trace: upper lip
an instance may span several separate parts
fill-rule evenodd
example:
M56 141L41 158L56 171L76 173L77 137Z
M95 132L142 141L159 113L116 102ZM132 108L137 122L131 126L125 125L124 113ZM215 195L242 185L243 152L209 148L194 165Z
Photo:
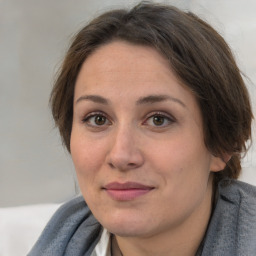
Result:
M137 189L153 189L153 187L148 185L141 184L136 182L129 182L121 183L117 182L113 182L111 183L110 183L104 186L104 189L111 190L120 190Z

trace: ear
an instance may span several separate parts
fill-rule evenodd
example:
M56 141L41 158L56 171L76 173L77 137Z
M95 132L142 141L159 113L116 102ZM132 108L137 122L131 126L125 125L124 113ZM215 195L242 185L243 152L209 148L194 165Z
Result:
M229 154L224 154L220 157L214 156L212 154L212 157L210 166L210 170L213 172L218 172L222 170L226 167L226 165L231 158L231 155Z

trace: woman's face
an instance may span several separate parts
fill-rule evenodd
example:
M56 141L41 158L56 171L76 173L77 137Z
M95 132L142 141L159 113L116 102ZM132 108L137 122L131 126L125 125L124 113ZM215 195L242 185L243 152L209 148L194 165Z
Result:
M111 232L123 236L150 236L173 229L205 213L210 206L211 190L211 171L218 171L224 167L221 160L213 156L205 147L203 135L202 120L199 107L193 94L179 82L170 68L167 61L155 50L149 47L133 45L128 43L118 41L102 46L86 59L77 78L75 87L73 123L71 137L71 154L75 167L81 191L90 209L101 224Z

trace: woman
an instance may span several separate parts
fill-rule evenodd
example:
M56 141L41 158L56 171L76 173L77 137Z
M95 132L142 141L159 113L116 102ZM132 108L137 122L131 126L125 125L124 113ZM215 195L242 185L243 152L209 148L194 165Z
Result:
M130 10L116 10L107 12L94 20L77 34L67 53L51 95L52 113L65 145L72 157L83 197L79 197L63 205L55 214L29 255L189 255L256 255L256 190L253 186L237 181L241 168L240 163L241 153L246 152L246 143L251 137L252 113L248 93L229 48L221 36L212 28L196 16L169 6L146 3L142 3Z

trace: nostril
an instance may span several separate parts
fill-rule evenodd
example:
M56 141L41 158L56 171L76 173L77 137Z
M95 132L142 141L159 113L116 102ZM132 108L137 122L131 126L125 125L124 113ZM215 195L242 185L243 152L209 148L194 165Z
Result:
M111 162L111 160L108 164L111 169L117 169L121 171L125 171L133 169L135 169L139 166L141 165L132 162L128 163L122 162Z
M111 163L109 163L109 166L113 169L116 167Z
M133 167L137 166L136 165L135 163L129 163L128 166Z

